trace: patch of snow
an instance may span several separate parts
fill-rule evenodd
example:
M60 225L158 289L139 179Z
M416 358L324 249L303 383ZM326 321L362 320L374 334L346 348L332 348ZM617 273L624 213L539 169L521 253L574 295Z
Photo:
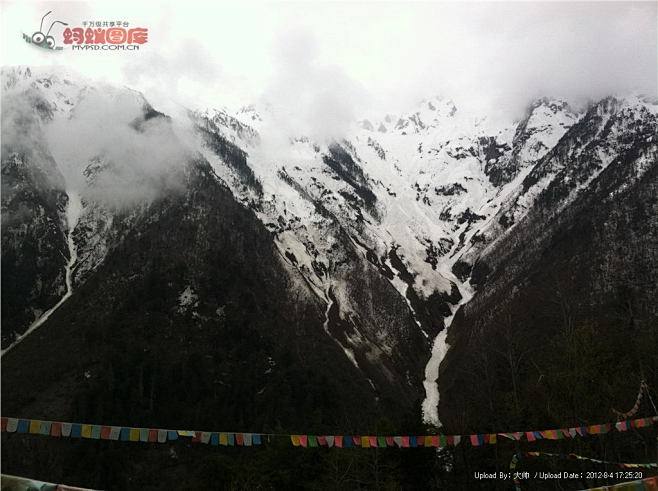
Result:
M190 307L194 307L198 305L198 295L194 291L190 285L187 285L179 297L179 306L184 309Z

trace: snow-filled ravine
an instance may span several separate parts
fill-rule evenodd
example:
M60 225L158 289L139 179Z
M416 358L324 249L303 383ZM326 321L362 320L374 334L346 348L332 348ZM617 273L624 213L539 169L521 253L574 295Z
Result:
M0 357L8 352L34 332L46 322L54 312L58 310L71 296L73 292L73 269L77 260L77 249L73 237L73 233L83 210L82 202L79 194L72 191L67 191L68 198L65 215L67 235L66 238L69 254L67 262L65 266L65 280L66 290L64 294L56 304L38 317L23 334L17 337L14 342L5 349L0 352Z

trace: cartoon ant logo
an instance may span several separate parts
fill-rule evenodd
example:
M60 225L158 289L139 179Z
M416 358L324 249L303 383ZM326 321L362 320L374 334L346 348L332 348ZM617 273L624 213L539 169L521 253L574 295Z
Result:
M54 25L59 23L65 26L69 25L64 22L57 20L53 22L45 35L42 33L43 23L44 19L53 12L51 10L42 17L42 18L39 30L32 35L28 42L30 42L42 48L54 50L56 43L54 37L49 35ZM27 36L23 36L27 39L28 40Z

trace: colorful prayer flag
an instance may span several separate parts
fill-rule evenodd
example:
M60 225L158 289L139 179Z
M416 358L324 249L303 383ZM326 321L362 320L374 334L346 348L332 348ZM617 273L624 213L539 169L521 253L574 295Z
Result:
M61 423L62 430L61 433L63 437L69 437L71 434L72 428L72 424L70 423Z
M57 422L53 422L51 426L51 436L56 437L60 437L62 433L62 427L61 423Z
M121 429L121 427L115 426L111 426L110 431L110 440L118 440L120 435Z
M92 425L91 428L91 432L90 437L93 439L100 439L101 431L101 426L97 425Z
M16 418L8 418L7 420L6 431L9 432L16 432L18 427L19 420Z
M47 421L42 421L40 427L40 434L44 435L48 435L50 434L51 426L51 422Z
M81 433L81 437L84 438L90 438L91 436L91 425L83 424L82 426Z
M102 426L101 429L100 434L100 438L106 440L110 438L111 427L107 426Z
M82 425L73 423L71 429L71 438L80 438L82 434Z
M41 421L37 420L30 420L29 427L29 433L36 434L40 433Z
M470 439L472 447L473 446L479 446L483 444L484 442L484 435L478 435L472 434L474 435L470 435Z

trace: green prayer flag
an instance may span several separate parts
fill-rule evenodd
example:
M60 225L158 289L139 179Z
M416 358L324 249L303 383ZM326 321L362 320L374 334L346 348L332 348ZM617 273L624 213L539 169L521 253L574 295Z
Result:
M309 435L308 438L308 446L311 447L318 447L318 444L317 439L315 435Z

